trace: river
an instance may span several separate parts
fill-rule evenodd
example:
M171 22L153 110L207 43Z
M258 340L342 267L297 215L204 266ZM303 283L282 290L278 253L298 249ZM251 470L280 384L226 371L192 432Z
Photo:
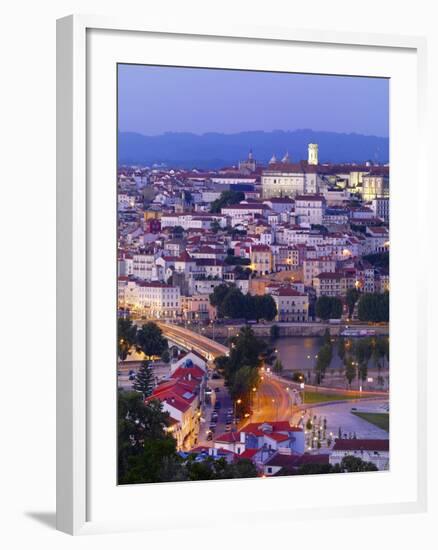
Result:
M283 365L284 373L297 371L305 373L308 382L314 381L314 369L316 361L316 356L323 343L323 337L312 337L291 336L287 337L281 337L275 340L272 345L278 350L278 356ZM344 370L343 363L339 357L337 351L337 339L333 338L333 357L329 368L328 368L324 382L330 386L345 386ZM389 382L389 375L388 368L382 370L381 374L384 379L384 387L377 384L378 372L370 360L368 367L369 377L373 379L364 385L369 389L386 389ZM356 380L352 386L353 388L360 383Z

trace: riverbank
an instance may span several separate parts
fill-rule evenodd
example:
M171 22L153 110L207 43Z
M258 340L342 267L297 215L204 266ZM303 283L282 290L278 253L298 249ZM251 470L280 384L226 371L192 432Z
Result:
M341 332L347 328L353 328L356 330L371 330L377 335L389 335L389 325L380 326L376 326L365 324L346 324L344 323L336 324L312 322L307 323L257 323L249 325L254 331L257 336L264 337L270 337L271 326L274 324L278 327L278 333L280 337L314 337L323 336L328 328L330 336L339 336ZM224 339L233 336L239 332L240 328L248 325L240 324L215 324L214 328L210 325L204 327L200 326L196 327L192 325L191 329L201 333L203 335L213 339Z

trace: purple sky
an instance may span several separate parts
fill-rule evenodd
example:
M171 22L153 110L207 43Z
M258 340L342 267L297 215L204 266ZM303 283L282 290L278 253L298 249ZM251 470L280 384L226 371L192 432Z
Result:
M232 133L255 130L291 130L307 128L317 131L354 132L363 134L389 137L389 80L376 78L331 76L206 69L197 69L135 65L119 65L119 130L136 132L148 135L155 135L167 132L191 132L199 134L207 132Z

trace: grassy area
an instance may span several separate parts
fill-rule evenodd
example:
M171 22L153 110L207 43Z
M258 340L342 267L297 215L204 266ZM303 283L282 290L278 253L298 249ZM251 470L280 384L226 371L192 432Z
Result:
M305 391L304 400L304 404L311 404L325 402L346 400L350 400L359 399L366 396L361 396L358 392L357 394L337 393L328 393L313 391Z
M357 416L382 429L389 432L389 413L379 413L357 412L352 412Z

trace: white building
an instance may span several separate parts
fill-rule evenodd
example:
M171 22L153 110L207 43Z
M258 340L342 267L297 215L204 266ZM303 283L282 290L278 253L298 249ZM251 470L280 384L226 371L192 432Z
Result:
M340 463L345 456L354 456L368 462L372 462L376 466L378 470L389 470L389 439L337 439L334 444L330 458L330 464L334 465Z
M326 203L325 196L313 194L311 195L298 195L295 199L295 213L298 218L299 223L322 224L324 213L325 215Z
M119 307L127 307L154 319L170 319L175 318L180 311L180 291L178 287L175 287L158 282L150 282L130 280L119 276L118 289L118 297Z
M376 198L371 201L371 208L374 213L375 217L380 218L386 222L390 221L389 220L389 198Z
M319 257L321 258L309 259L305 259L303 262L303 273L304 283L306 286L310 286L314 278L318 275L323 272L335 272L336 268L336 260L330 257Z
M153 252L149 253L141 253L133 255L133 264L132 273L136 278L144 280L151 280L152 278L153 270L155 266L155 256Z
M279 322L308 322L308 313L309 303L307 294L303 294L290 287L281 287L276 289L272 290L271 294L277 306L277 313L275 320Z

